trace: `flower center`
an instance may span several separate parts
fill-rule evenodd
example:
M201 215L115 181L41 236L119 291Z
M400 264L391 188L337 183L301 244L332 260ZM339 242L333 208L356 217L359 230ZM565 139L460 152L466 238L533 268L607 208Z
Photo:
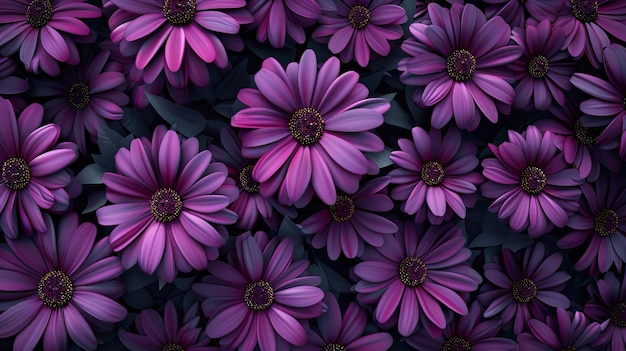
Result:
M598 14L598 0L571 0L571 7L573 16L578 20L585 23L592 22L597 18Z
M43 304L51 308L56 308L65 306L71 299L73 295L73 285L68 275L59 270L52 270L42 277L38 284L38 296L43 302Z
M574 130L575 136L580 143L584 145L590 145L595 143L599 135L602 133L603 129L602 127L587 127L583 126L579 118L574 125Z
M371 15L370 11L366 7L359 5L352 7L350 11L348 16L348 20L352 27L356 29L361 29L365 27L368 23L370 19Z
M246 192L251 193L258 193L260 189L260 185L252 176L252 172L254 167L255 166L251 164L244 167L240 173L239 172L239 177L240 183L242 187Z
M289 129L292 136L302 145L309 145L318 141L321 137L323 133L325 123L320 114L316 109L307 107L298 110L293 113L289 121Z
M576 348L575 347L570 345L571 346L568 346L562 349L561 351L576 351Z
M71 104L73 106L77 109L83 109L87 107L90 101L89 88L85 83L79 82L73 84L70 88L68 92L68 97Z
M447 72L451 78L452 78L456 81L465 81L470 79L472 75L476 68L476 60L474 56L468 51L464 49L454 50L451 55L447 57L446 64Z
M31 179L31 172L29 167L27 163L24 159L15 157L6 160L2 165L2 181L9 189L14 190L21 190L25 188L29 183Z
M161 351L185 351L183 347L181 345L173 343L168 342L162 347Z
M177 25L183 25L188 23L192 21L195 15L196 9L196 4L195 0L165 0L163 7L163 14L166 19L172 24Z
M626 303L620 303L613 306L613 307L611 311L610 316L611 323L618 327L622 328L626 328Z
M421 177L424 183L429 186L433 186L438 185L443 181L444 175L444 170L441 164L435 161L430 161L422 165L421 172Z
M594 221L595 224L594 229L599 235L603 237L608 236L614 233L617 229L619 225L619 218L616 212L612 210L608 209L603 209L595 216Z
M347 196L341 195L337 197L336 202L330 208L330 213L333 220L337 222L344 222L350 219L353 215L355 211L355 205L352 199Z
M544 55L538 55L531 58L528 64L528 71L531 76L535 78L543 78L548 71L549 67L549 61Z
M40 28L46 25L50 20L52 14L53 8L51 0L32 0L28 6L25 14L27 22L34 28Z
M534 195L539 194L544 188L546 184L546 176L543 170L534 166L530 166L523 170L521 177L521 188L529 194Z
M272 287L267 281L263 280L259 280L259 281L248 284L245 290L244 296L244 300L247 307L253 310L257 311L264 310L270 307L273 303L275 298L274 291Z
M150 210L156 220L165 223L175 220L180 214L182 210L182 200L179 194L175 190L168 188L163 188L156 191L153 195L150 202Z
M346 349L343 345L332 343L323 347L321 351L345 351Z
M401 282L408 286L412 287L416 287L424 282L427 276L428 270L426 266L423 261L419 258L408 256L403 259L400 263L398 272L399 272Z
M442 350L443 351L470 351L471 349L471 344L466 340L462 338L455 336L451 338L446 340L443 345Z
M513 282L512 292L514 299L521 303L526 303L530 301L537 296L537 287L535 283L531 280L527 278L517 281Z

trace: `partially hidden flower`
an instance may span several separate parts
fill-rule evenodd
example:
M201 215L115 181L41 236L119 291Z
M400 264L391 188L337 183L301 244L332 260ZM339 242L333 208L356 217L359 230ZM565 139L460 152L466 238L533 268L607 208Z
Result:
M17 65L13 59L9 57L0 57L0 96L6 97L10 95L16 95L24 93L29 90L29 85L27 80L13 75L13 74L17 69Z
M587 286L587 290L591 298L585 305L584 309L584 313L592 319L601 323L604 327L599 336L593 341L592 345L607 351L623 351L626 344L626 282L625 271L618 275L609 271L604 275L602 279L598 279L595 283Z
M500 16L513 27L517 27L524 28L529 16L533 19L539 21L547 19L552 23L555 19L557 14L563 7L565 2L570 0L554 0L550 1L536 0L526 0L522 1L516 0L483 0L487 5L485 11L487 16L490 18L494 16Z

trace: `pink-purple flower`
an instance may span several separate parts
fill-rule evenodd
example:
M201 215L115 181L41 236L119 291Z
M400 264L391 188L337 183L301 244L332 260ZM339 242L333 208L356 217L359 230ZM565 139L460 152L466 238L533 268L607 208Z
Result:
M585 304L584 311L586 315L602 324L604 327L599 336L593 341L592 345L607 351L623 351L626 346L626 289L625 270L622 273L617 275L612 272L607 272L602 279L598 279L594 284L589 284L587 290L592 299Z
M513 27L518 27L523 28L527 23L528 14L534 19L539 21L547 18L550 22L554 21L557 12L563 8L565 2L570 0L552 0L548 1L540 0L526 0L522 1L516 0L482 0L488 4L485 11L487 16L490 18L494 16L500 16Z

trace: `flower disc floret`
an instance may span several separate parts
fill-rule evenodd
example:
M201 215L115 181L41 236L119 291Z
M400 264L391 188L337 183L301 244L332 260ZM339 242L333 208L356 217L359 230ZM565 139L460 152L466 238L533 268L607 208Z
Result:
M326 345L322 349L322 351L344 351L346 350L345 346L338 344L334 343Z
M31 172L30 168L27 163L23 158L16 157L12 157L3 162L2 167L2 179L3 183L11 190L21 190L25 188L29 183L31 179Z
M25 14L27 22L34 28L40 28L48 24L52 15L53 9L52 4L50 0L32 0L28 6Z
M575 18L581 22L585 23L589 23L595 21L598 16L598 0L571 0L571 7L572 13Z
M337 197L337 202L331 206L330 206L329 210L332 218L335 222L344 222L350 220L354 214L355 210L355 205L353 200L349 196L341 195Z
M69 276L61 270L53 270L44 275L38 283L38 295L43 304L51 308L56 308L63 307L68 304L72 297L74 291L72 282Z
M163 7L163 15L171 24L178 25L182 25L187 24L193 20L196 12L196 0L165 0Z
M252 310L256 311L260 311L268 309L274 302L275 298L274 289L270 284L270 283L264 280L260 280L256 282L249 283L246 287L244 295L244 299L246 306Z
M161 351L185 351L185 350L181 345L173 343L168 342L162 347Z
M88 85L82 82L78 82L73 84L68 91L68 97L71 104L73 106L77 109L84 109L88 106L91 99L89 93L89 89Z
M150 210L155 219L160 222L170 222L178 218L182 210L183 203L181 197L176 190L168 188L162 188L153 193L150 203Z
M289 121L289 130L294 139L303 145L310 145L316 143L321 138L324 131L324 125L325 123L320 113L314 108L307 107L299 109L293 113Z
M532 280L527 278L524 278L520 280L513 282L512 289L512 293L515 300L522 303L526 303L530 301L536 297L537 293L537 286Z
M543 55L536 55L529 60L528 67L528 71L531 76L535 78L543 78L549 70L549 61L547 57Z
M348 20L352 27L356 29L362 29L369 23L371 15L369 9L360 5L358 5L351 8L348 16Z
M435 186L441 184L444 178L444 174L445 174L444 170L442 166L439 162L435 161L429 161L422 165L421 171L421 175L422 179L426 185L431 186Z
M612 324L620 328L626 328L626 303L618 303L612 307L610 314L610 320Z
M446 62L446 68L448 75L456 81L465 81L470 80L475 70L477 62L475 57L467 50L463 49L459 49L454 51L447 57Z
M545 172L541 168L533 166L529 166L522 171L521 178L521 188L529 194L534 195L539 194L545 187L547 179Z
M602 133L603 129L602 127L589 127L583 126L579 118L574 125L574 133L576 138L581 144L586 145L590 145L595 144L600 134Z
M609 209L603 209L594 217L594 229L599 235L603 237L608 236L616 232L619 226L619 217L617 213L613 210Z
M451 338L447 339L443 345L442 351L470 351L471 349L471 344L466 340L462 338L456 336Z
M251 193L258 193L260 189L260 185L252 176L252 172L255 165L251 164L246 166L240 171L239 176L239 180L242 187L246 192Z
M400 277L401 282L408 286L413 287L419 286L425 281L428 274L428 270L424 262L419 258L410 256L404 258L400 263L398 270Z

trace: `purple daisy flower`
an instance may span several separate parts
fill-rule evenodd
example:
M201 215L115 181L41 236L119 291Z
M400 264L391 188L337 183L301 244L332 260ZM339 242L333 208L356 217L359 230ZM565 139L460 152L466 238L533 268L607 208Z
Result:
M0 316L0 339L16 335L13 347L17 350L34 350L43 336L43 350L68 350L68 335L81 349L96 350L98 343L92 327L100 333L126 317L126 309L116 301L124 292L124 283L117 278L124 270L118 258L113 255L107 238L95 242L97 229L95 225L87 222L80 224L77 213L71 213L61 218L56 231L51 222L49 232L36 234L32 237L23 237L0 244L2 255L0 262L0 309L5 310Z
M21 94L29 90L29 85L26 80L12 75L17 69L17 65L14 60L9 57L0 57L0 95L4 96L9 95L14 95Z
M603 279L597 280L595 284L588 285L587 289L592 299L587 302L584 308L585 314L591 318L603 324L604 327L599 337L594 340L593 345L601 348L607 351L624 351L626 348L626 278L624 272L617 278L613 272L608 272L604 275Z
M135 65L139 70L143 70L143 81L151 84L163 71L170 85L179 88L186 87L189 80L198 86L206 86L210 80L206 63L213 63L222 68L228 65L226 47L235 50L243 50L243 42L238 35L241 25L252 22L250 14L243 8L246 4L245 0L136 0L132 1L120 0L108 0L120 9L109 18L112 42L121 42L122 54L135 57Z
M516 0L482 0L488 4L485 11L488 17L500 16L513 27L517 27L524 28L527 16L525 12L528 12L532 18L539 21L547 19L551 22L555 20L557 12L561 10L567 0L553 0L549 1L537 0L526 0L522 1Z
M482 309L478 302L474 300L466 316L458 316L452 322L448 323L441 336L434 338L421 330L406 339L407 343L418 350L455 350L490 351L494 350L503 351L518 351L518 346L515 341L502 337L497 336L501 328L501 321L492 319L486 320L482 319Z
M592 343L596 340L602 330L602 326L596 322L590 323L584 313L577 311L573 313L568 313L564 308L557 308L556 318L550 316L546 316L546 322L536 319L531 319L528 323L530 333L526 332L518 335L518 342L522 350L545 351L558 351L565 350L588 351L600 350L598 348L592 347Z
M605 273L614 265L620 273L623 265L626 261L626 189L623 182L614 174L609 178L602 177L595 182L595 186L585 183L581 185L584 201L581 201L581 205L577 213L569 217L568 224L573 230L558 241L559 248L570 249L584 245L585 251L574 266L575 270L582 270L589 269L590 275L595 275L599 272Z
M311 245L317 249L325 247L331 260L336 260L342 252L347 258L353 258L362 255L366 243L375 247L383 246L385 234L391 234L397 232L398 228L396 224L375 212L386 212L392 210L394 206L387 193L387 187L392 178L389 177L378 177L364 184L361 189L354 194L338 195L336 203L331 206L313 214L300 223L303 234L312 234Z
M103 51L88 63L67 69L56 80L48 79L36 80L31 93L36 96L54 96L54 98L43 104L46 116L52 116L54 122L61 127L62 137L77 143L80 152L86 155L85 128L91 136L92 141L96 142L99 126L106 120L121 120L123 116L122 106L129 102L129 97L123 92L126 88L126 79L122 72L106 71L105 66L109 57L109 52Z
M226 168L222 163L212 162L209 150L199 151L199 142L195 137L181 141L176 133L161 126L155 129L152 139L142 138L133 140L129 149L121 148L115 156L117 173L106 172L103 176L107 199L114 204L97 209L98 220L101 225L116 226L110 234L111 244L114 251L122 251L122 261L126 270L137 263L144 273L151 274L158 270L158 276L163 281L172 282L178 270L183 272L205 269L208 260L218 258L217 249L225 243L228 235L223 224L234 224L238 216L227 208L237 197L238 191L232 179L228 178Z
M546 233L555 225L561 228L567 224L568 217L578 209L578 201L581 192L579 186L582 182L578 170L572 168L566 163L562 152L558 152L554 144L554 134L547 132L541 133L536 126L529 126L523 136L512 130L508 131L509 142L504 142L498 146L489 143L489 148L497 158L487 158L482 161L483 175L489 180L480 187L484 197L495 199L488 209L502 219L508 218L510 227L517 232L527 228L531 237L538 237Z
M508 330L513 323L513 330L517 335L524 329L531 318L539 319L549 313L549 307L569 308L570 300L564 295L558 292L564 289L571 276L565 272L558 270L562 261L562 254L554 253L548 256L543 243L539 242L532 246L514 253L508 248L503 248L501 256L496 256L495 263L485 263L484 268L484 274L487 279L488 283L481 288L477 299L482 305L487 307L483 314L487 319L498 315Z
M207 346L210 340L201 330L199 326L200 319L198 315L198 303L194 303L184 314L183 318L179 322L179 317L176 308L171 300L168 300L165 306L164 317L160 316L156 310L144 310L135 317L135 324L138 334L131 333L121 328L118 332L120 339L124 346L132 350L161 351L219 351L219 348Z
M323 302L327 306L327 310L321 316L317 318L317 323L319 327L319 333L310 330L308 334L308 339L307 344L301 347L296 347L294 351L343 351L347 350L354 351L380 351L387 350L391 347L393 340L391 335L384 332L372 333L367 335L363 335L366 327L368 313L363 309L359 307L357 303L351 302L348 306L343 316L336 299L331 293L326 292Z
M452 218L452 214L456 213L459 217L464 218L466 213L466 208L475 205L477 185L483 182L482 176L478 173L473 171L479 163L476 153L476 147L469 143L461 143L461 135L457 129L451 128L443 137L440 130L432 128L428 133L420 127L413 127L412 132L413 140L399 138L398 143L401 150L392 152L390 157L397 168L389 173L393 184L399 184L391 191L392 199L402 201L402 209L406 214L415 215L417 222L423 222L427 217L430 223L439 224Z
M434 1L430 0L416 0L416 7L413 18L414 18L413 22L420 23L425 22L429 24L430 20L428 17L428 5ZM457 3L463 5L465 0L443 0L437 2L442 6L448 6L452 4Z
M17 119L10 100L0 99L0 156L1 167L0 198L0 227L8 239L16 239L20 231L29 234L35 232L45 232L49 229L41 210L57 212L66 210L69 206L70 196L67 190L73 178L65 169L77 159L78 155L75 143L66 142L57 143L60 133L60 127L54 124L42 125L44 110L40 104L30 104Z
M494 124L498 119L498 109L503 112L508 112L515 97L514 89L506 80L511 78L502 67L516 60L521 54L521 48L516 45L510 45L511 30L508 24L499 16L487 20L484 14L473 5L453 4L449 10L431 2L428 9L432 24L414 23L409 26L411 37L403 42L401 48L409 57L400 60L398 68L402 73L400 78L405 84L418 87L413 96L413 100L419 107L434 106L431 121L432 127L441 129L454 117L457 125L462 129L473 130L478 127L483 113Z
M478 273L470 267L467 262L472 252L464 246L465 242L461 229L450 224L442 226L432 226L425 230L423 226L417 226L412 221L404 220L396 234L385 236L385 244L378 248L367 247L360 263L354 267L354 273L358 279L355 289L359 302L367 304L377 304L373 314L377 322L391 326L397 322L400 334L408 336L415 332L421 324L432 337L438 337L447 324L445 311L450 310L462 315L467 315L468 309L462 293L475 291L482 279Z
M278 236L269 240L265 232L258 232L253 236L247 232L237 237L235 252L228 257L229 263L214 261L208 262L208 269L211 275L203 277L202 282L193 285L192 290L203 299L202 306L204 313L209 319L206 332L210 338L219 338L222 345L242 351L252 351L258 343L261 351L288 350L290 345L302 346L307 340L308 319L315 318L322 314L324 292L316 286L322 282L319 276L310 276L305 272L310 263L306 260L293 261L293 242L289 237L279 241Z
M340 54L341 62L349 62L354 58L360 66L366 67L370 60L371 50L382 57L389 54L391 47L388 42L401 38L403 34L402 26L407 20L406 11L398 5L399 0L341 0L336 3L337 9L329 11L323 11L318 20L320 24L311 36L317 41L328 44L329 49L335 54Z
M592 96L592 98L582 102L580 106L581 111L598 119L593 125L607 125L606 129L598 137L598 142L601 143L617 138L621 133L620 150L620 157L626 157L626 133L622 133L626 128L626 70L622 69L626 58L626 48L618 44L614 44L607 47L604 51L604 67L608 82L595 76L583 73L575 73L571 79L571 83L584 92Z
M0 32L4 33L0 39L0 55L9 56L18 53L27 70L36 73L42 71L53 76L60 74L59 61L74 65L79 64L79 56L75 41L95 39L95 35L90 37L91 29L80 19L97 18L101 16L101 9L83 0L16 0L0 2Z
M566 100L565 92L571 89L570 79L576 68L575 64L565 50L560 50L566 34L561 28L553 26L547 18L536 25L528 23L525 28L514 28L512 32L512 38L522 49L522 57L510 65L511 69L517 73L516 79L518 83L515 88L515 94L514 108L529 110L533 108L540 110L547 110L552 103L553 99L560 105L564 105Z
M380 138L370 131L383 123L383 115L391 106L384 98L367 98L369 91L364 85L358 82L359 74L351 71L339 75L340 63L336 57L329 58L318 71L316 55L313 50L305 50L299 63L291 62L285 71L274 58L265 59L262 69L254 76L257 89L243 88L238 95L238 99L248 106L235 114L230 121L233 126L246 129L239 132L243 147L242 156L250 158L260 158L254 167L252 177L260 183L260 193L268 198L278 190L280 203L290 205L302 199L310 198L314 191L326 205L333 205L337 200L336 187L348 194L357 192L361 175L378 172L378 166L362 153L382 151L384 146Z

